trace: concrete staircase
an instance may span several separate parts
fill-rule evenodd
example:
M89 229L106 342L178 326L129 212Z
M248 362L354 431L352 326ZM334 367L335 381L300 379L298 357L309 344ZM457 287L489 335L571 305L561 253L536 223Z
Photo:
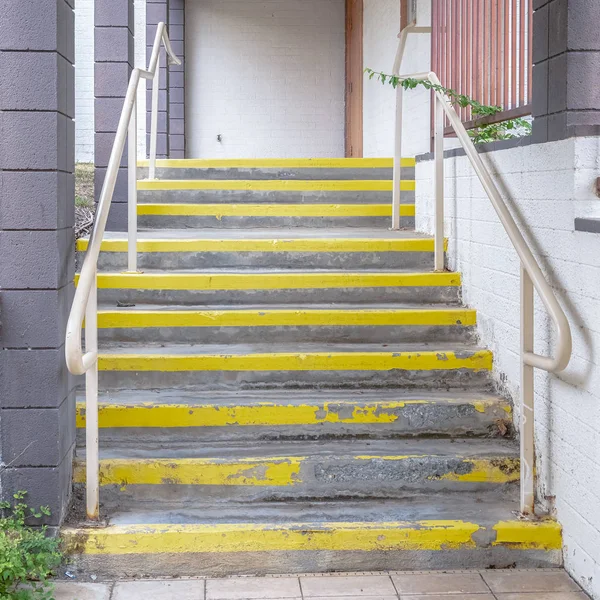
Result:
M69 553L82 572L120 576L212 575L398 569L556 566L561 563L560 527L549 518L523 520L518 517L519 450L511 435L511 404L495 393L490 376L493 355L475 339L476 313L460 305L460 274L432 272L433 240L410 230L391 232L391 160L341 160L289 161L165 161L155 180L139 182L139 273L125 273L127 244L124 234L107 234L100 261L101 512L106 526L93 528L77 521L78 505L63 533ZM403 161L404 223L414 225L414 161ZM85 447L81 435L74 475L78 498L85 478ZM78 427L85 426L84 395L79 396ZM87 240L79 240L78 251L86 250Z

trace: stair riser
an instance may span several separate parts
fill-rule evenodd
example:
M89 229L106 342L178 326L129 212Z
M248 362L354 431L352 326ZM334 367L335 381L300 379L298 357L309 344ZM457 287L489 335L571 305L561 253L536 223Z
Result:
M142 270L147 269L173 270L230 268L315 269L351 270L362 269L416 269L426 271L432 269L433 261L432 253L427 252L261 252L232 251L234 252L147 252L138 253L138 268ZM105 271L121 271L127 269L127 254L122 252L104 252L99 255L98 268ZM78 252L78 263L82 264L84 256Z
M435 286L401 287L363 287L312 289L275 289L217 290L117 289L98 289L99 302L115 305L119 302L138 304L159 305L174 304L183 306L222 305L259 305L350 303L362 304L379 303L429 303L433 304L458 302L460 298L460 287L456 286L439 287Z
M458 370L416 371L401 370L379 371L284 371L179 371L175 372L153 371L101 371L99 378L101 389L160 389L169 387L178 388L192 387L199 390L227 390L317 388L381 388L404 387L411 389L418 388L428 390L462 389L466 388L483 391L490 389L489 373L485 371L476 372L465 369Z
M177 216L145 215L137 217L139 228L156 229L214 228L219 229L285 228L335 228L339 227L354 228L391 228L391 217L286 217L224 216L220 218L213 216ZM402 228L414 228L414 217L402 217Z
M285 550L224 552L180 552L176 553L158 552L154 554L82 554L70 556L70 563L82 572L82 578L87 578L88 573L107 579L150 577L221 577L241 575L257 575L303 573L362 572L425 570L448 570L501 568L551 568L562 566L562 550L523 550L497 546L493 547L451 550L388 550L356 551L326 549L321 551L304 550L298 551ZM249 549L254 547L250 539L246 545Z
M167 190L138 190L138 202L143 203L210 204L270 203L333 204L392 204L392 191L339 191L309 190L299 191L227 190L169 189ZM406 189L401 192L401 204L415 204L415 191Z
M156 167L156 179L169 180L193 179L200 180L339 180L391 180L393 176L393 169L389 168L180 168ZM415 167L403 167L401 171L401 178L413 180L415 175ZM138 167L138 179L148 179L148 167Z
M294 326L256 327L249 326L235 327L189 327L105 328L99 329L99 340L104 341L127 342L175 342L201 344L223 343L298 342L345 342L368 343L387 342L391 343L444 342L466 342L475 340L475 328L459 326L387 326Z

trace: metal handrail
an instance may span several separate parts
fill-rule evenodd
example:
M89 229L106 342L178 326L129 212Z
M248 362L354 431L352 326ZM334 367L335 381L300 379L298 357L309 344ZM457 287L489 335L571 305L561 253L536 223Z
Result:
M444 266L444 114L446 115L477 175L520 259L521 269L521 424L520 432L521 444L521 510L523 514L533 514L535 498L534 489L534 390L533 367L552 373L560 372L567 367L572 353L572 336L569 322L552 289L494 182L490 172L479 155L475 146L447 95L442 91L441 84L434 72L400 76L401 80L407 79L428 80L434 87L435 115L434 124L435 184L435 270L443 270ZM556 328L556 353L553 358L534 353L534 288L539 295ZM399 84L399 107L397 111L396 134L396 150L401 157L402 142L402 102L403 88ZM394 214L399 211L400 185L394 188ZM398 172L395 181L401 177ZM394 167L399 171L400 164Z
M137 266L137 95L140 79L153 80L150 155L150 179L154 178L156 162L158 98L160 69L160 50L163 43L170 64L182 64L172 49L165 23L158 25L148 70L135 68L131 75L97 208L94 223L67 325L65 347L66 364L70 372L76 375L86 375L86 509L89 520L97 520L99 516L98 407L97 283L97 264L120 165L126 142L128 142L128 271L136 272ZM85 318L85 354L82 348L82 329Z

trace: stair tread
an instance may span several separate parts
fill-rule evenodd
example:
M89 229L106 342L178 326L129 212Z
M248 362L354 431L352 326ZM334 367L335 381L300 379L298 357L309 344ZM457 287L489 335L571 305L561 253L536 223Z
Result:
M180 343L158 344L142 344L138 342L124 342L107 345L100 349L100 354L141 354L192 355L220 354L233 355L258 354L302 354L334 352L339 353L387 353L452 352L469 357L478 352L485 351L489 353L488 349L461 342L428 342L408 344L354 343L272 343L214 344L204 344L196 345Z
M297 457L320 458L331 457L331 459L393 457L397 458L433 456L447 458L516 458L520 454L516 441L496 438L440 439L431 438L368 440L355 438L335 440L262 441L258 440L249 447L247 441L237 443L231 440L221 442L173 443L166 447L161 444L143 443L116 445L100 449L100 459L145 460L172 460L205 459L221 461L280 460ZM85 456L85 450L80 449L77 454L82 461Z
M458 272L448 271L438 272L419 269L384 268L380 269L370 268L346 269L288 268L276 268L262 267L258 268L248 267L220 267L205 269L145 269L141 272L111 271L103 271L98 275L115 275L133 277L141 275L217 275L224 274L255 275L259 276L266 275L310 275L314 274L331 275L355 275L360 276L372 274L377 275L385 275L393 277L416 274L434 276L458 276Z
M225 406L232 405L281 404L287 405L337 403L353 404L420 401L444 404L481 403L496 403L509 406L508 401L501 396L483 392L460 391L392 390L387 389L373 390L364 388L360 389L317 389L311 390L299 389L275 390L271 389L257 390L217 390L213 391L186 389L167 388L158 390L128 390L100 391L99 400L100 405L124 405L128 406L147 405L188 405L193 406L208 405ZM85 402L85 393L80 390L76 398L80 402Z
M138 240L143 240L220 239L328 239L332 238L359 239L365 238L372 239L408 239L431 240L432 236L410 230L404 230L392 231L382 228L293 228L265 228L217 229L213 228L173 229L148 229L140 230L138 234ZM104 240L127 240L127 233L106 231L104 236ZM84 241L90 238L84 236Z
M145 508L132 511L115 511L110 516L110 524L115 526L164 524L197 525L241 524L248 523L255 525L265 523L293 527L298 524L339 523L355 523L443 521L454 520L484 524L493 524L504 521L518 521L518 507L517 491L510 486L505 486L502 490L475 493L453 492L437 492L433 501L431 495L418 496L402 499L377 499L334 501L264 502L240 502L214 503L196 507L171 510L149 510Z

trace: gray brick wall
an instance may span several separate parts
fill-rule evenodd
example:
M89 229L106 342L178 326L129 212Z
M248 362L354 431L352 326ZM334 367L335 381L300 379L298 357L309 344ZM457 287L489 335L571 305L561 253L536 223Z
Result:
M64 516L70 496L75 430L74 380L67 372L64 356L65 327L73 295L74 257L73 221L74 217L74 25L73 0L38 0L31 2L0 1L0 210L0 462L0 492L5 500L16 490L26 490L31 505L47 504L52 508L49 524L58 525Z
M134 64L134 0L95 0L95 26L94 31L95 53L95 103L94 107L95 119L95 181L96 199L98 199L104 179L113 143L129 80ZM127 229L127 149L124 150L107 225L107 230L123 231Z
M185 0L148 0L146 16L147 26L146 38L147 48L147 60L149 61L156 32L156 27L159 22L166 22L174 51L182 61L182 65L172 65L166 66L166 57L163 49L161 56L161 62L159 106L157 156L161 158L185 158L185 101L184 78L184 61L185 45L184 41L185 21ZM152 83L147 81L147 148L150 148L150 130L152 98Z
M533 92L534 140L538 142L554 141L576 136L600 135L600 89L597 83L600 76L600 40L597 25L600 20L600 2L596 0L534 0L533 41Z

